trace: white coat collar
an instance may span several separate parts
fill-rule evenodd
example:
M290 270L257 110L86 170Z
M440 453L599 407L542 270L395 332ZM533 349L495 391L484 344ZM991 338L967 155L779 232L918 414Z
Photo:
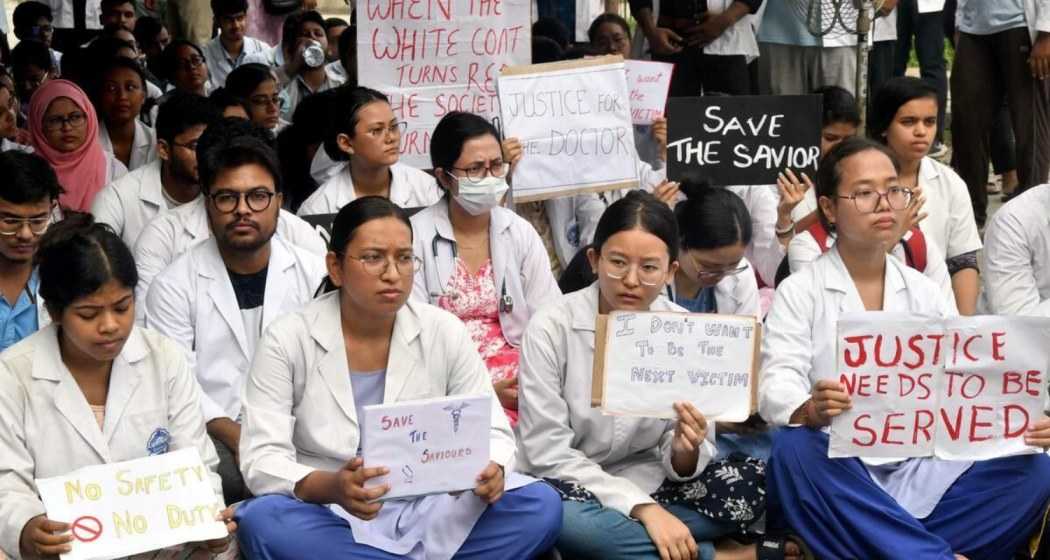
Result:
M940 172L937 161L927 156L920 161L919 175L921 182L925 184L936 180L940 176Z
M449 195L447 194L428 209L433 219L437 233L444 239L455 242L455 237L449 216ZM494 239L510 227L514 216L513 212L502 207L495 207L490 213L490 238Z
M858 294L855 285L838 252L837 244L821 257L829 264L823 268L824 284L827 290L848 294ZM904 274L898 259L886 255L885 284L884 294L893 294L907 290ZM884 297L884 301L890 298Z
M149 127L136 118L135 123L135 127L128 167L130 169L138 167L136 163L142 164L148 159L151 151L155 149L155 139ZM98 134L100 142L104 151L113 154L113 146L106 125L100 118L98 124Z
M174 210L179 215L184 231L194 239L209 237L210 232L205 205L205 196L202 195L190 202L180 206Z
M139 196L140 200L158 208L165 208L166 204L163 193L163 187L161 169L161 159L156 159L137 170L140 176L140 181Z

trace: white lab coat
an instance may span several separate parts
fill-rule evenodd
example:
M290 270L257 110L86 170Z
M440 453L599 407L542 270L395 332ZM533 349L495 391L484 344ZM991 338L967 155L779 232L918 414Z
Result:
M128 171L133 171L157 159L157 140L156 133L153 128L136 119L132 150L127 167ZM113 145L105 124L100 118L99 123L99 139L103 150L111 154L113 153Z
M244 398L245 413L240 444L241 468L246 484L255 495L270 494L294 495L295 484L315 470L337 471L356 456L361 436L350 378L340 312L340 295L337 290L315 300L301 310L278 319L264 334L251 367ZM490 377L465 326L451 314L422 302L409 301L396 315L386 370L385 404L460 394L492 395L490 459L504 466L509 478L515 462L514 434L492 390ZM468 491L456 499L446 495L420 498L433 501L431 507L421 507L419 522L428 523L428 538L426 553L426 558L449 558L460 547L485 505ZM371 537L389 537L399 523L395 514L407 502L386 502L380 517L367 523L344 513L337 505L332 507L350 523L356 542L368 542ZM402 527L415 524L401 522Z
M133 247L144 229L156 216L169 210L168 202L164 196L161 175L161 161L157 159L109 184L96 195L91 211L97 221L111 226L129 247Z
M767 2L763 2L757 13L746 15L728 29L714 41L702 48L705 54L718 55L745 55L749 62L759 56L759 50L757 38L757 31L764 14ZM650 59L650 46L642 30L639 26L632 41L632 58L639 59ZM707 4L710 13L714 14L724 12L735 0L708 0ZM654 22L659 16L660 0L653 0L653 14Z
M255 349L254 343L269 324L282 315L299 310L312 299L326 274L323 262L314 255L274 237L271 242L260 331L256 333L248 332L225 264L214 239L195 245L155 277L145 301L145 321L147 326L171 337L187 351L189 364L204 392L201 403L205 422L224 417L236 420L240 416L243 387Z
M751 316L760 319L761 313L758 285L753 267L745 258L742 262L746 269L737 274L724 276L715 286L715 300L718 314L739 315ZM673 283L667 289L668 297L674 302L677 297L676 289Z
M1003 315L1025 315L1050 317L1050 184L1043 184L1027 190L1005 204L989 220L985 232L984 264L982 268L983 289L980 312Z
M926 266L923 274L939 287L942 295L946 299L950 310L953 315L958 313L954 293L943 252L937 245L935 241L926 237ZM823 253L816 240L811 233L805 231L795 235L788 247L788 259L791 272L795 273L817 260ZM899 242L890 253L902 263L906 263L906 254L904 248ZM826 249L830 249L834 244L834 234L828 236Z
M190 247L212 236L207 217L204 197L195 200L160 215L150 222L142 232L134 248L134 254L139 280L136 290L137 299L144 302L151 282L156 275ZM328 247L314 228L292 213L280 210L275 238L280 238L323 259Z
M665 480L682 481L698 476L715 455L713 429L701 448L695 470L686 477L678 476L671 464L671 446L675 423L665 420L602 415L600 410L591 406L592 371L595 348L595 322L598 315L599 290L596 282L587 288L567 294L545 306L532 319L522 344L519 388L519 447L522 470L535 476L548 477L579 484L594 494L603 506L628 516L635 505L654 503L650 495ZM661 295L649 308L655 311L685 311Z
M775 185L733 185L725 188L739 196L744 202L751 217L752 225L752 238L745 251L745 256L755 269L765 285L771 287L775 285L776 272L786 254L786 250L781 244L775 233L778 214L779 194Z
M149 455L148 444L157 431L163 429L170 434L169 451L196 446L207 468L218 499L222 499L221 482L215 471L218 461L215 449L206 432L199 405L201 390L194 381L181 350L174 342L155 332L135 327L113 365L106 405L104 427L100 429L83 393L60 357L57 326L40 330L8 349L0 357L0 464L0 552L19 559L19 540L22 528L29 519L46 512L36 490L34 479L59 476L86 466L138 459Z
M402 163L395 163L391 168L390 200L402 208L427 207L438 201L444 194L433 176L423 171ZM329 179L325 182L303 202L297 213L300 216L327 214L335 214L345 205L357 198L349 170L349 163L343 163L341 169L332 173Z
M918 225L925 235L944 251L947 259L981 249L982 245L974 216L972 205L967 186L954 170L929 157L924 157L920 164L919 182L926 200L923 210L929 215Z
M561 293L551 270L549 257L539 235L530 223L505 207L492 208L490 220L490 253L497 297L508 297L509 311L501 302L499 316L503 336L513 346L518 347L530 317L544 304ZM435 204L415 214L412 219L414 253L423 260L423 264L415 274L412 298L436 305L439 297L445 295L450 280L456 269L456 241L449 218L448 197L443 197Z

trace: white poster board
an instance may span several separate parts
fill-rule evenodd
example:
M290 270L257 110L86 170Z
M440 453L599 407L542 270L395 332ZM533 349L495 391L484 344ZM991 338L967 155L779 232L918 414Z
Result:
M366 0L358 3L357 59L359 84L380 90L388 95L396 117L408 124L401 141L401 162L423 169L431 168L429 149L431 133L439 120L450 111L465 111L492 118L500 114L495 83L503 66L527 64L531 61L531 24L529 0L436 0L425 2L393 0Z
M523 147L523 157L513 174L514 202L527 202L577 194L636 187L638 183L638 157L634 142L627 85L622 57L607 56L591 59L506 68L499 77L499 95L505 136L518 138Z
M228 533L224 524L215 518L224 507L221 497L215 495L209 471L203 464L196 448L185 448L177 451L130 461L85 467L66 475L36 480L36 485L49 519L72 524L72 552L62 555L63 560L97 560L118 558L186 543L224 538Z
M983 316L936 319L901 313L866 312L845 314L839 319L837 337L839 380L851 396L852 408L832 421L829 448L829 457L899 458L932 456L952 460L978 460L1042 451L1024 444L1023 435L1043 414L1047 398L1046 372L1050 366L1050 319L1027 317Z
M371 479L365 483L367 488L389 483L390 491L380 500L474 489L476 478L490 462L491 412L491 396L457 395L446 397L363 407L362 430L362 455L366 467L386 467L391 471L388 475Z
M597 331L596 356L602 356L595 364L595 387L602 387L592 395L592 404L599 406L604 414L635 417L676 418L673 403L679 401L689 401L710 420L741 422L746 421L753 409L756 356L760 335L758 323L754 317L728 315L667 312L633 312L617 311L608 315Z
M664 116L674 65L669 63L641 60L628 60L624 63L628 83L631 115L633 124L638 125L651 125L656 118Z

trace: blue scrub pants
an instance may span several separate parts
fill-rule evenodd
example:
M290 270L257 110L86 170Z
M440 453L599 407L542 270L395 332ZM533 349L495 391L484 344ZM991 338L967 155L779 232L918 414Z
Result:
M369 546L356 543L349 525L326 506L302 502L284 495L269 495L250 500L237 509L238 537L243 555L251 560L318 559L390 560L402 557ZM548 550L553 546L562 522L561 500L557 492L547 484L536 482L505 493L499 501L489 506L479 519L454 558L461 559L489 560L498 558L529 559Z
M767 474L767 507L771 527L789 527L804 540L818 558L829 560L853 558L869 560L884 558L909 558L917 560L954 559L953 553L963 554L971 560L1010 558L1031 536L1042 521L1050 496L1050 458L1045 454L1024 455L977 462L952 485L929 516L918 521L872 480L860 459L828 459L828 435L820 431L807 428L784 428L776 433Z

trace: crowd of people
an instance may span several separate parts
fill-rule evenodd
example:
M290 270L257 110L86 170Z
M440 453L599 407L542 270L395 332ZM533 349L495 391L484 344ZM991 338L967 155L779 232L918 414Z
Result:
M841 558L1008 559L1040 555L1050 499L1050 460L1044 452L973 462L919 458L893 462L828 458L828 425L852 405L837 376L835 333L839 317L854 311L908 312L938 317L981 314L1050 316L1050 0L882 0L873 26L869 101L861 108L854 94L857 38L838 18L815 35L813 11L784 0L629 1L630 24L616 1L535 2L531 58L538 63L609 54L674 63L670 96L814 94L822 98L821 159L816 176L784 168L775 184L710 186L700 174L667 180L667 117L634 129L639 188L508 204L523 146L480 115L450 111L432 130L427 170L401 162L402 122L384 93L358 84L356 19L324 18L307 2L284 14L268 0L169 0L160 16L156 0L23 1L16 5L10 29L19 42L0 54L0 541L0 558L54 557L77 547L67 519L50 518L34 481L91 466L195 447L210 472L229 537L150 553L149 557L344 558L837 559ZM626 309L752 316L764 324L756 414L743 423L712 422L689 401L676 402L674 420L605 416L591 403L597 317ZM491 395L490 460L472 492L380 501L389 488L367 484L389 469L363 462L360 420L364 406L471 393ZM1050 417L1033 419L1023 441L1034 449L1050 449ZM988 214L989 159L1006 195L1001 210ZM905 76L913 40L922 78ZM955 47L950 80L945 65L945 38Z

